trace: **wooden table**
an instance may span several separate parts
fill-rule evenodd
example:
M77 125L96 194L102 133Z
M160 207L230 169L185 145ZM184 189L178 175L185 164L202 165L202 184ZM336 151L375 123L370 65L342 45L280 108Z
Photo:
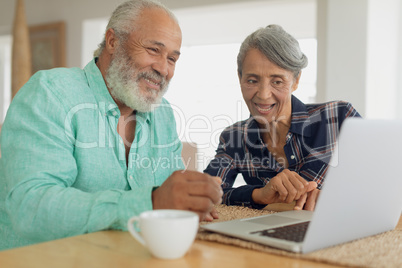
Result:
M217 267L221 268L230 267L289 267L296 268L311 267L338 267L333 265L280 256L217 243L196 240L188 252L183 258L175 260L160 260L155 258L127 232L113 231L103 231L94 233L52 241L34 245L0 252L0 267L4 268L29 267L36 267L40 268L53 267L61 268L66 267L93 267L100 268L105 267L109 268L124 267L145 267L182 268L195 267L210 268ZM402 216L397 227L402 229Z

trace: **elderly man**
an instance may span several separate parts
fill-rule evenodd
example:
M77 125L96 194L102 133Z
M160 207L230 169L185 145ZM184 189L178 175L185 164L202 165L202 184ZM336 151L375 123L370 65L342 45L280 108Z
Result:
M179 58L182 37L179 25L173 14L159 3L149 0L123 2L113 13L106 30L105 37L91 62L83 70L77 68L42 71L34 75L18 93L11 104L1 133L0 190L0 250L75 235L107 229L124 229L129 218L146 210L167 208L192 210L198 213L201 219L211 220L217 216L212 206L221 201L222 192L219 180L204 173L184 171L181 159L181 144L178 138L172 110L167 101L162 98L174 73L176 63Z

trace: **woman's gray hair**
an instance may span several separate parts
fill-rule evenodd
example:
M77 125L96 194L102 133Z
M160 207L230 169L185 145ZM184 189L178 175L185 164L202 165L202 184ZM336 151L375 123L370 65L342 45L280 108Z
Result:
M297 77L303 68L307 67L308 60L301 50L298 42L294 37L289 34L279 25L268 25L267 27L259 29L248 36L243 42L240 48L237 59L238 69L238 73L241 78L242 74L242 66L247 53L251 49L257 49L264 54L266 58L283 69L293 72L295 77Z
M113 29L118 39L124 42L128 37L128 35L136 29L136 21L140 13L145 9L158 8L164 10L177 24L178 21L175 15L165 6L161 3L155 0L131 0L125 2L121 4L116 8L112 14L106 29L105 34L110 28ZM102 42L99 44L98 49L94 53L94 57L98 57L102 52L105 47L106 43L105 36Z

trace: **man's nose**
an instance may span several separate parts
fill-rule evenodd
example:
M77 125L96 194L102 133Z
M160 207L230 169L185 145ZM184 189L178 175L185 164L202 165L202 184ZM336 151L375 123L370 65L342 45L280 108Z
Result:
M160 59L153 63L152 68L162 76L165 78L168 78L169 72L169 67L167 59L160 58Z

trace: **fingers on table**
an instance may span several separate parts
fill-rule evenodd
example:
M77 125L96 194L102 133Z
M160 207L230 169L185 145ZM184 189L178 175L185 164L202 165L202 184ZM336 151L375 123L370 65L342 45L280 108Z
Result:
M306 202L308 194L306 193L302 195L300 199L297 200L294 208L296 210L302 210Z
M318 198L320 191L319 189L314 189L314 190L308 193L307 201L306 202L304 206L305 211L306 210L313 211L315 208L316 202Z
M299 198L308 191L308 182L306 181L296 173L288 170L284 170L276 180L273 180L274 186L278 193L280 201L289 203L295 200L301 199Z

